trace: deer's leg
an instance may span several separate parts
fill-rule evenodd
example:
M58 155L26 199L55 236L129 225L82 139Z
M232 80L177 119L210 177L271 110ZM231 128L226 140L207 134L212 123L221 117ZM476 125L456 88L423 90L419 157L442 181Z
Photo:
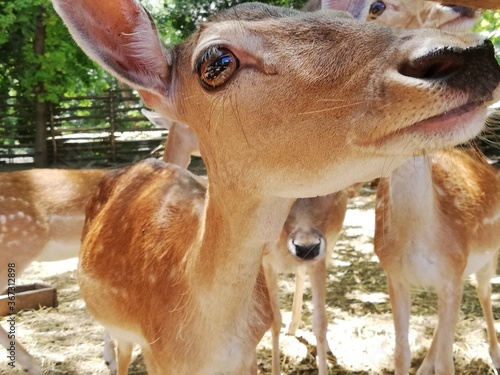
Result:
M297 329L301 321L301 313L303 301L303 297L305 277L305 271L303 267L297 267L295 274L295 290L293 299L292 312L292 316L290 324L288 330L288 335L295 335Z
M14 363L18 363L24 370L30 374L41 375L42 371L40 366L37 362L18 341L14 338L12 339L8 337L8 333L0 325L0 344L7 349L7 356L9 356L11 350L14 351L14 355L15 359L13 361Z
M268 290L271 308L273 315L273 320L271 325L272 341L272 374L277 375L281 373L280 368L280 347L279 343L282 321L279 303L278 288L277 274L270 263L264 261L263 266L265 274L266 283Z
M455 372L453 358L453 347L455 327L457 322L462 295L462 280L461 273L451 279L444 282L442 287L437 291L438 301L438 323L434 335L431 346L422 364L417 372L417 375L453 375Z
M104 344L103 355L105 363L109 370L111 375L117 375L118 363L117 364L115 341L111 336L108 330L104 330Z
M326 335L328 326L327 324L326 311L326 257L323 261L319 262L313 266L307 268L311 283L313 306L313 329L317 342L317 356L318 375L328 375L327 358L328 344Z
M395 375L407 375L410 368L411 360L411 352L409 346L408 336L409 330L409 323L411 304L411 292L409 288L398 280L388 275L388 287L393 316L395 332Z
M128 368L130 364L131 360L132 352L133 348L133 344L129 342L117 341L117 350L118 364L117 375L128 375Z
M494 320L491 302L491 278L494 276L497 264L497 253L491 262L490 262L484 267L476 273L477 287L477 293L483 312L487 327L487 332L489 347L489 352L494 366L498 373L500 370L500 348L498 342L494 325Z

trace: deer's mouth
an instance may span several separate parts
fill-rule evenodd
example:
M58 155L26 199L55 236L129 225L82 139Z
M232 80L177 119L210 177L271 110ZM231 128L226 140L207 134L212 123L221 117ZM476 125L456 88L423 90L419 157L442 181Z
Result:
M456 130L457 127L466 126L472 119L475 116L480 112L486 113L486 108L483 102L471 102L439 115L434 116L422 121L416 123L409 128L416 132L433 133L447 133Z
M404 152L412 150L434 149L453 146L472 138L479 132L484 125L487 109L485 103L479 101L466 104L445 112L403 127L396 130L374 140L362 143L363 146L374 147L380 150L389 151L395 147L395 153L400 155L402 151L401 146L406 144L410 149L404 147Z

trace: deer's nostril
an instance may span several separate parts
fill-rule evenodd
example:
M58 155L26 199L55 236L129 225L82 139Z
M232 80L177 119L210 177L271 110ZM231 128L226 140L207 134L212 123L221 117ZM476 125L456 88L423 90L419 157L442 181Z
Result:
M304 245L306 246L294 244L295 248L295 252L297 257L307 260L310 260L316 258L320 253L320 249L321 243L316 243L318 244L308 245Z
M405 62L400 65L398 70L400 74L422 80L430 81L434 84L438 83L446 86L464 91L468 94L471 101L479 101L490 100L492 97L492 93L500 82L500 67L494 56L494 47L491 41L485 39L484 43L471 47L465 49L456 47L444 47L433 50L426 54Z
M460 53L449 48L446 47L432 52L426 55L405 63L401 65L399 71L402 75L414 78L433 80L442 79L450 76L460 70L463 65L463 59Z

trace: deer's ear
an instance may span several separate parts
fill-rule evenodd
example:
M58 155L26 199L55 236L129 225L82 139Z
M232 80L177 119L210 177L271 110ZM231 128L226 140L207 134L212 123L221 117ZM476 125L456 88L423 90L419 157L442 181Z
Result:
M153 21L147 11L135 0L53 0L54 8L64 21L73 37L86 54L119 79L138 89L145 90L163 96L167 94L170 81L171 67L171 53L163 47Z
M157 126L161 128L169 129L172 125L172 121L157 113L152 111L149 111L145 109L141 109L141 111L146 118L152 123Z
M321 0L321 9L326 10L340 10L349 12L354 17L359 20L366 20L367 15L368 15L370 0Z

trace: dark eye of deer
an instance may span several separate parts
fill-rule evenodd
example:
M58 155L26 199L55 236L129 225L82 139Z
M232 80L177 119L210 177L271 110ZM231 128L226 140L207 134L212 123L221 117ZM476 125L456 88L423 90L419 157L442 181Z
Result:
M370 6L369 13L369 17L372 19L374 19L381 15L384 11L385 11L386 7L385 3L382 1L374 1Z
M202 57L202 61L198 66L198 75L203 86L208 90L214 90L227 83L239 67L239 61L233 53L224 48L212 48Z

